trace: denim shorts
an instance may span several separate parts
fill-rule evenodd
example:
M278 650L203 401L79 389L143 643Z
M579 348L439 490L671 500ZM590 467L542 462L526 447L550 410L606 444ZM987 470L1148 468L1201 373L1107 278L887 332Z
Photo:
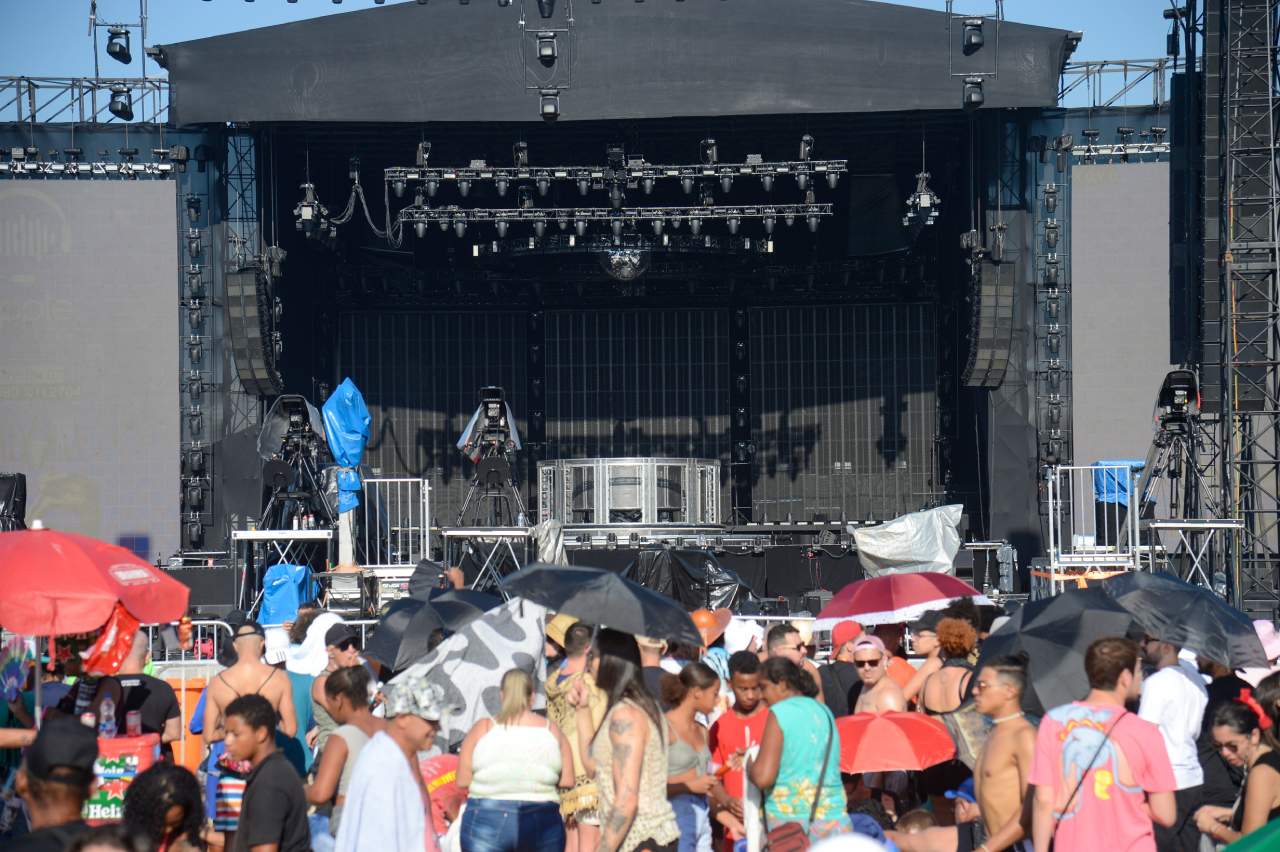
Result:
M475 798L467 801L461 824L460 841L462 852L562 852L565 842L565 833L558 802L529 802Z

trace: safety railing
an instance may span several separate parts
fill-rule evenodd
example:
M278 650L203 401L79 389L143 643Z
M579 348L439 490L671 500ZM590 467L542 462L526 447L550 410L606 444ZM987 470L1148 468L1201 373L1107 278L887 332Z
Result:
M412 478L366 478L364 482L364 526L358 542L357 563L369 569L411 569L430 552L430 488L428 480Z
M1048 544L1048 576L1040 578L1048 581L1056 592L1077 579L1074 573L1134 570L1139 567L1139 547L1137 518L1129 518L1130 500L1135 500L1133 468L1127 464L1100 464L1087 466L1054 466L1047 470Z

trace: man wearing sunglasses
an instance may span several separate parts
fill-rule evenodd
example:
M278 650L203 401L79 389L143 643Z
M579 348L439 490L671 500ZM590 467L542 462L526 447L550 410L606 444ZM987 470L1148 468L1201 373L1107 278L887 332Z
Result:
M887 662L889 655L884 643L875 635L862 635L853 644L854 664L863 686L856 703L855 713L865 712L880 713L906 710L906 702L901 688L888 676Z
M817 668L808 656L808 649L798 629L792 624L783 622L771 627L766 638L767 657L783 657L789 659L805 670L814 679L818 692L814 699L824 703L823 684Z

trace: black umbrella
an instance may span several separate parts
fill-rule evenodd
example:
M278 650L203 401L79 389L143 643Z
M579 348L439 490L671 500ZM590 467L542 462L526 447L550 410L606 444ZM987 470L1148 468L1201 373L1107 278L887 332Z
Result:
M1028 687L1023 696L1023 709L1035 715L1042 715L1048 709L1084 698L1090 690L1084 667L1084 654L1093 641L1106 637L1124 637L1134 624L1134 618L1098 588L1072 590L1047 599L1028 603L1015 612L1006 623L984 641L977 668L996 657L1023 652L1028 656Z
M527 567L503 579L502 586L506 592L544 606L553 611L574 616L585 622L636 635L643 635L696 646L702 645L701 637L688 614L678 602L611 572L591 568L540 564Z
M484 614L500 605L503 601L495 596L469 589L450 590L436 594L428 599L429 604L439 616L448 631L457 632Z
M1160 640L1191 649L1201 655L1232 668L1269 667L1265 652L1250 619L1207 588L1187 583L1167 573L1127 572L1102 582L1101 589L1132 615L1146 633Z
M407 590L410 597L421 600L428 600L433 593L437 593L446 587L441 584L445 573L444 565L424 558L418 562L413 573L408 580Z
M392 602L376 626L363 651L364 656L397 673L428 654L428 644L433 631L445 628L445 624L434 608L425 602L409 598L404 598Z

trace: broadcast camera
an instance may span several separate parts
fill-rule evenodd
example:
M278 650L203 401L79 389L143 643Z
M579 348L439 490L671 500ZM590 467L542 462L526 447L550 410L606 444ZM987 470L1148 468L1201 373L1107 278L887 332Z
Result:
M1190 370L1173 370L1166 375L1159 392L1156 404L1158 411L1157 417L1160 427L1166 431L1186 431L1190 421L1199 416L1200 400L1196 375Z
M475 463L482 458L519 451L522 447L512 411L505 400L504 390L500 387L490 386L479 389L480 404L458 441L457 447Z

